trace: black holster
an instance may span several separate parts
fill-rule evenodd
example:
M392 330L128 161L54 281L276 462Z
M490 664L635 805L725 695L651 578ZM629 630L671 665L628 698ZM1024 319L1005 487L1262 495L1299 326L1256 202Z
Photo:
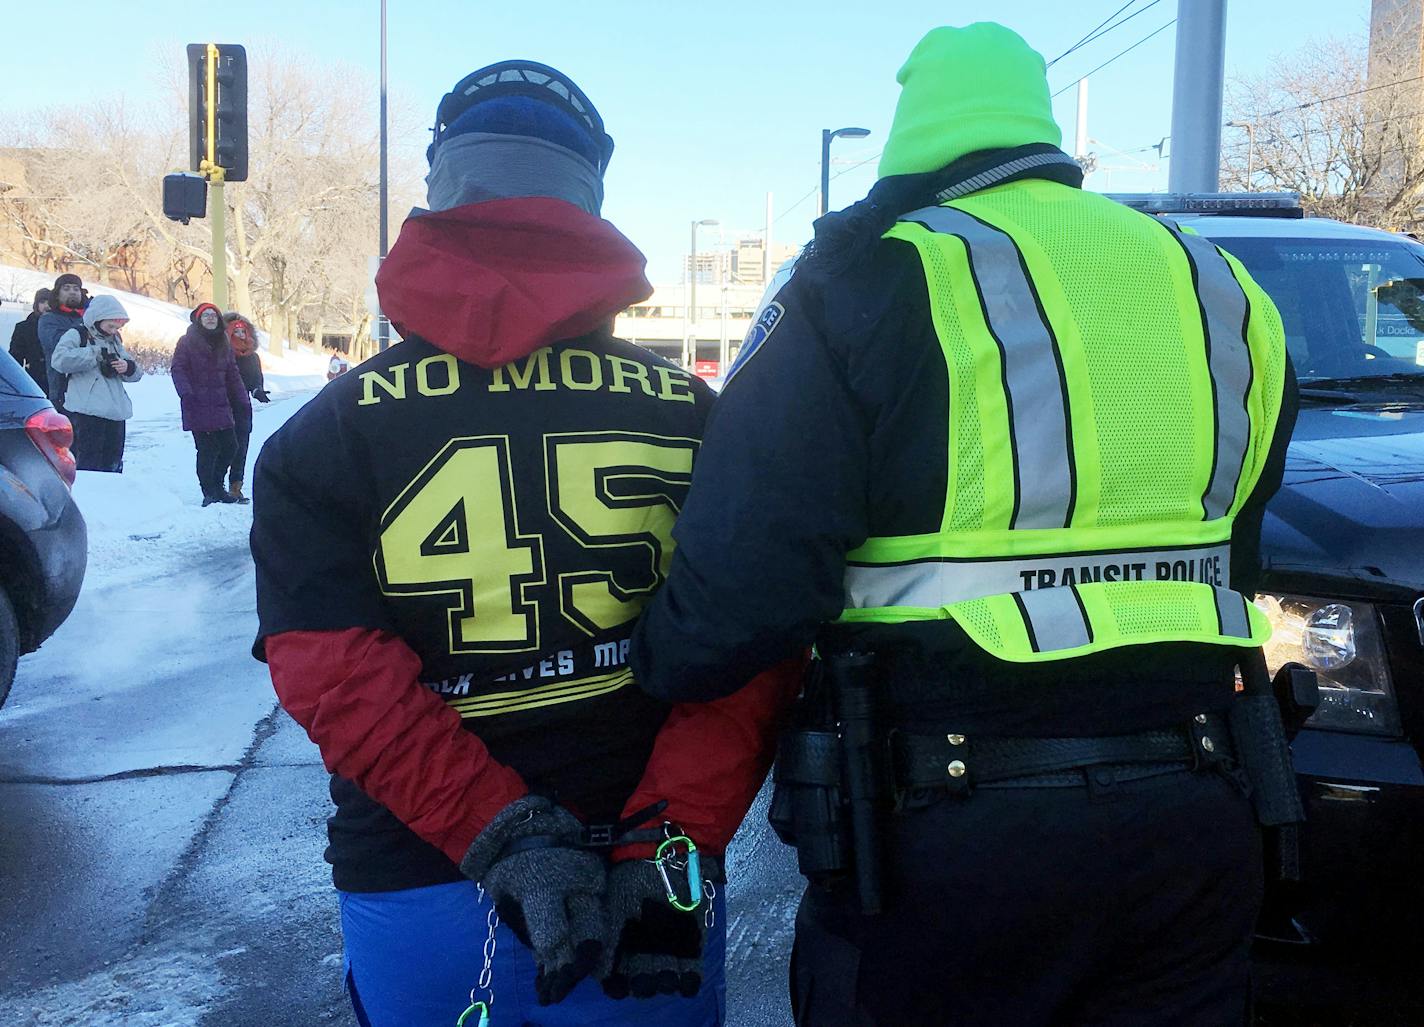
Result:
M1283 718L1282 700L1269 677L1263 652L1258 649L1244 651L1240 664L1243 689L1231 706L1229 721L1238 757L1249 782L1253 805L1259 822L1265 830L1268 864L1282 881L1300 881L1299 826L1306 818L1292 761L1289 740ZM1292 673L1291 667L1282 670L1283 676Z
M873 655L853 651L814 660L801 696L793 709L791 726L781 736L773 776L775 786L768 820L780 839L797 849L799 870L814 884L831 887L853 876L862 911L870 915L881 910L879 808L885 795L883 745L876 714L876 686Z

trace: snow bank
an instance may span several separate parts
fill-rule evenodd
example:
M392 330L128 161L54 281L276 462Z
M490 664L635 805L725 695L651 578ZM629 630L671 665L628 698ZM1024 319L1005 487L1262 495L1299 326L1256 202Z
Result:
M129 292L91 283L81 270L78 274L85 279L85 287L91 295L105 294L115 297L122 303L130 318L125 334L157 341L175 342L189 327L189 308ZM5 302L0 314L0 345L8 345L11 326L30 312L36 289L51 287L56 276L52 273L0 264L0 301ZM258 329L259 348L266 351L270 341L268 333Z
M175 341L189 326L188 310L179 306L136 294L91 283L86 278L85 285L91 295L107 294L115 297L122 303L131 318L125 333ZM0 298L16 301L17 305L22 306L21 317L28 313L36 290L42 287L52 287L55 274L0 264ZM7 303L7 311L14 309ZM86 277L81 270L80 277Z
M183 509L182 501L171 487L139 475L80 471L73 489L74 498L84 516L89 532L92 550L107 539L122 538L133 540L157 539L174 526Z

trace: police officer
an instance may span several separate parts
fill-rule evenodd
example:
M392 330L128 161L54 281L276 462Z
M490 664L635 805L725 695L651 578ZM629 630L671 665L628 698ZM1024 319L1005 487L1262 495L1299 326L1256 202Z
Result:
M865 201L817 223L815 242L752 329L710 420L669 581L647 610L634 639L633 664L643 687L666 699L706 699L813 641L828 673L852 654L873 686L878 837L854 839L856 859L879 853L879 880L857 882L856 871L814 875L798 914L791 995L798 1024L1220 1024L1243 1021L1247 1004L1247 951L1263 885L1260 836L1223 715L1234 706L1234 671L1269 634L1253 604L1263 506L1279 485L1295 402L1279 315L1236 260L1200 237L1081 189L1081 169L1059 149L1042 57L1007 27L985 23L930 31L898 73L902 90L875 186ZM783 787L816 779L818 764L782 751Z

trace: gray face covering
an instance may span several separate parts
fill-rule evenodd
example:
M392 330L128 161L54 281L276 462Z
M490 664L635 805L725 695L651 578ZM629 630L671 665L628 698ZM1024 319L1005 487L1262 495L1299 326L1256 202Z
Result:
M429 209L438 211L498 198L543 196L562 199L598 217L603 197L603 181L595 168L575 152L538 138L498 134L467 133L445 141L437 149L426 181Z

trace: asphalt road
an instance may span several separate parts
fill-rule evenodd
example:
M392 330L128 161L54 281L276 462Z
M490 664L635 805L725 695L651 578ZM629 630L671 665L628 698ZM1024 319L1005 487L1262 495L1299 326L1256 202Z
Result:
M276 706L264 668L246 652L256 623L245 530L234 530L226 540L183 555L181 574L144 572L172 565L174 553L153 549L163 541L133 541L133 573L85 592L70 620L40 652L23 659L10 701L0 712L0 1021L6 1027L253 1027L355 1023L340 986L341 944L335 898L321 857L328 806L325 771L305 734ZM749 1027L789 1024L785 980L791 917L800 888L793 857L765 828L763 794L729 857L729 1025ZM237 510L215 511L241 527Z

